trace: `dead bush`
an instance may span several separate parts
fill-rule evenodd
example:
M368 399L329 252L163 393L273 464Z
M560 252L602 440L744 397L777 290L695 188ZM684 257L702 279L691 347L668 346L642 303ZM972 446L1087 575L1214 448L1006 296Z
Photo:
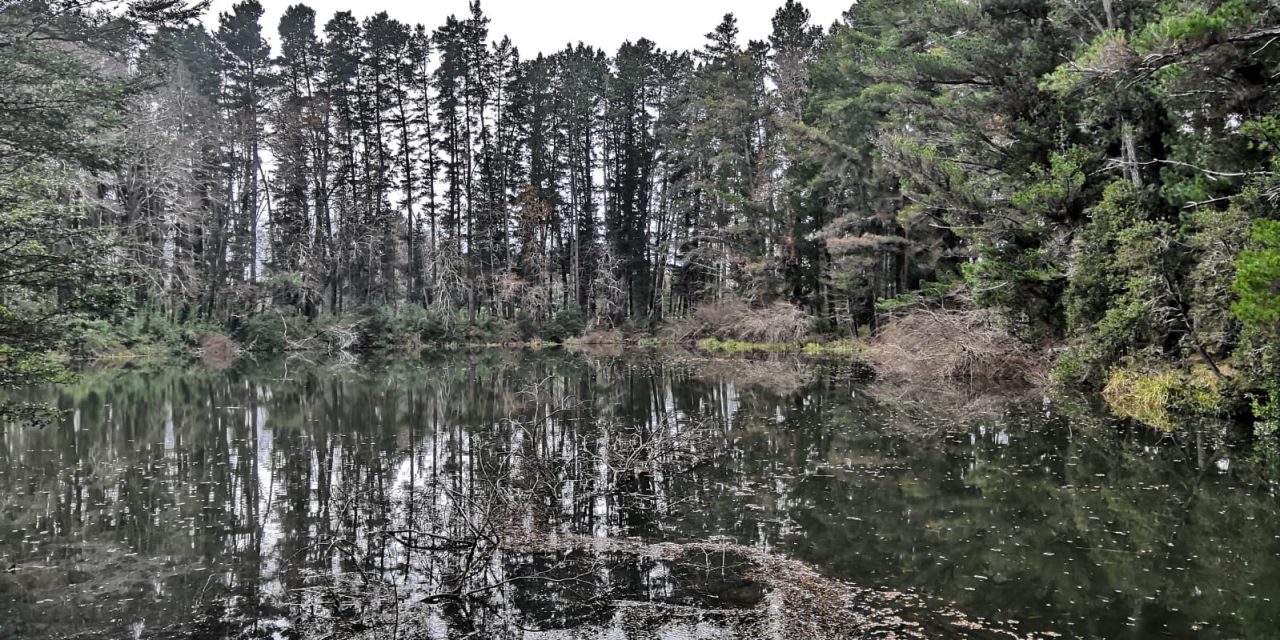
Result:
M678 338L687 342L708 338L763 343L801 343L808 336L813 319L800 308L787 302L776 302L764 308L754 308L739 300L732 300L723 302L703 304L693 311L690 322L685 323Z
M622 356L628 341L623 333L615 329L596 329L581 337L569 338L564 341L564 346L573 351L597 358L610 358Z
M619 331L615 329L595 329L580 337L566 339L565 345L618 345L626 343L626 337Z
M870 340L865 353L875 364L880 376L889 378L932 379L955 381L999 381L1041 386L1048 382L1048 367L1045 359L1000 327L994 314L989 311L940 312L928 310L918 310L896 318Z
M198 356L206 366L216 369L228 368L240 355L242 349L230 338L219 333L205 337L197 351Z

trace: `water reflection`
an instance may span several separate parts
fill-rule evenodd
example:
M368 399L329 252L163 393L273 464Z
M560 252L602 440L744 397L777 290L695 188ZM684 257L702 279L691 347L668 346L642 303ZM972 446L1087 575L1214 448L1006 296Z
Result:
M611 624L620 611L600 604L642 600L667 606L707 608L708 598L756 606L765 593L742 572L724 572L716 582L677 557L658 560L639 554L509 553L484 540L482 521L500 515L490 478L512 478L527 501L526 525L558 535L684 543L730 542L807 561L830 579L936 595L973 614L1011 623L1024 633L1052 632L1071 637L1271 637L1280 624L1280 533L1271 461L1228 429L1209 427L1173 437L1118 426L1084 403L1070 400L915 393L865 384L851 367L835 364L684 362L643 354L599 359L567 354L486 352L394 365L363 374L273 364L215 371L98 372L55 394L68 416L56 428L0 430L0 556L15 569L0 575L0 637L230 637L247 620L263 638L297 622L298 613L356 618L368 602L339 602L333 578L368 582L372 566L391 600L436 600L442 634L501 619L511 631ZM463 583L486 587L484 608L441 596ZM471 545L442 561L434 540Z

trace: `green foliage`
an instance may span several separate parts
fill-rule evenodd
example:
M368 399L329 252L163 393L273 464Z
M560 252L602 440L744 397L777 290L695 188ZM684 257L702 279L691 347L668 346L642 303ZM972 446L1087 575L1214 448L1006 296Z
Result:
M568 339L581 336L586 329L586 315L578 308L572 306L555 314L547 322L539 323L522 313L514 323L483 309L471 320L465 310L448 314L412 304L406 304L399 307L377 306L367 309L359 318L360 349L370 352L389 352L399 350L417 350L427 347L451 344L507 344L533 340L561 343Z
M443 318L436 312L414 304L409 304L396 308L381 306L373 307L365 311L361 316L359 345L362 350L376 352L397 350L446 341L452 337L448 318Z
M1190 307L1189 312L1200 342L1215 359L1226 360L1240 341L1242 325L1231 309L1235 300L1232 288L1236 279L1236 263L1247 242L1255 203L1260 203L1252 191L1247 191L1225 210L1198 210L1184 217L1188 234L1187 245L1196 257L1187 279Z
M0 106L0 151L13 160L0 194L19 253L36 262L97 255L140 268L126 283L141 312L124 323L55 320L110 307L112 291L33 280L0 297L0 320L32 340L4 358L37 372L40 355L64 349L63 328L91 327L90 352L181 348L199 337L177 328L206 315L231 324L246 347L270 351L326 345L385 352L433 344L565 341L593 325L655 328L670 313L719 330L696 335L771 343L780 324L767 315L709 322L695 316L708 302L739 298L756 310L788 308L786 332L802 342L812 328L847 337L915 307L980 306L1005 331L1035 345L1064 345L1058 379L1102 387L1115 367L1196 362L1239 370L1242 388L1262 388L1259 356L1241 343L1277 337L1275 213L1280 47L1272 46L1280 8L1267 0L1117 0L1105 6L1051 1L864 0L826 32L800 3L789 0L776 15L768 42L742 42L735 17L726 16L696 53L663 52L642 39L611 56L586 45L523 61L508 41L489 46L489 20L478 5L432 32L380 14L363 21L343 12L323 24L302 4L284 13L274 56L259 0L240 1L219 17L216 32L170 20L153 28L130 18L118 37L106 38L111 18L73 3L56 20L42 20L48 0L18 0L0 16L0 84L20 88ZM183 3L131 2L128 13L182 14ZM104 242L68 241L38 230L46 226L102 235ZM150 308L171 310L171 320L149 319ZM467 125L492 116L484 132Z
M1061 236L1082 212L1088 161L1099 153L1056 134L1063 128L1039 79L1058 65L1055 34L1043 28L1048 17L1045 3L1033 3L1013 11L1000 4L939 2L922 11L918 4L889 0L857 4L851 11L849 31L860 45L851 79L865 90L860 94L869 110L857 124L872 131L874 167L894 177L891 190L878 180L866 180L848 192L874 194L861 203L874 220L892 206L892 219L910 221L899 234L905 236L903 260L914 267L961 272L975 305L1007 310L1011 323L1025 339L1043 339L1061 332L1059 297L1066 278ZM905 291L939 276L925 273L923 278L906 277ZM867 280L883 281L888 274L874 273Z
M1247 121L1241 126L1241 134L1249 139L1253 147L1258 150L1272 152L1276 151L1276 147L1280 142L1280 116L1272 112Z
M1280 433L1280 383L1270 382L1264 393L1256 394L1252 400L1252 411L1256 420L1255 427L1258 433L1269 435Z
M1026 186L1013 195L1012 203L1021 210L1044 219L1059 217L1071 211L1084 188L1086 183L1085 171L1091 151L1077 147L1065 152L1054 152L1047 169L1039 165L1033 167Z
M1256 25L1259 20L1257 8L1261 3L1256 0L1227 0L1220 3L1186 2L1166 2L1162 7L1160 19L1147 26L1134 37L1134 49L1141 53L1149 53L1173 46L1219 40L1235 29Z
M147 84L128 72L125 49L155 26L190 20L198 14L186 1L104 3L11 0L0 13L0 193L0 393L65 378L65 371L51 353L70 349L85 321L106 316L122 301L118 264L106 233L85 216L76 171L109 169L115 159L126 101ZM0 421L44 422L50 415L39 408L0 401Z
M890 299L883 299L877 302L876 309L879 312L889 314L920 308L927 305L927 300L925 295L918 291L912 291L900 295Z
M103 17L66 7L54 15L47 15L55 9L41 2L13 0L0 13L0 78L5 88L5 99L0 101L0 145L13 163L40 163L51 156L68 160L82 166L102 168L110 165L114 151L112 134L122 121L123 103L128 95L140 87L125 75L108 72L93 55L74 55L78 48L85 51L98 47L121 46L129 28L125 22L118 23L114 32L105 28ZM86 37L100 29L101 41L91 41ZM65 46L47 46L50 40L65 42Z
M1046 74L1040 83L1040 89L1062 95L1067 95L1083 86L1086 80L1084 69L1106 69L1123 57L1129 46L1128 39L1123 32L1112 30L1094 36L1087 46L1074 56L1072 63L1062 65L1050 73Z
M1243 335L1236 356L1237 363L1252 374L1247 394L1255 421L1255 427L1258 431L1273 434L1280 432L1280 342L1273 337L1253 331L1246 331Z
M487 309L483 309L475 315L474 320L467 318L465 314L459 314L456 319L452 334L455 342L467 344L508 344L520 342L522 338L515 324L500 316L491 312Z
M1068 386L1084 384L1094 376L1093 365L1098 356L1081 348L1077 347L1065 351L1058 356L1051 373L1052 380L1059 384Z
M301 337L302 328L306 326L306 320L295 312L286 313L280 310L271 310L249 316L234 332L236 339L245 350L252 352L272 354L284 353L289 347L289 340Z
M1177 231L1167 223L1152 219L1150 195L1139 190L1129 183L1118 180L1107 187L1102 201L1091 210L1092 220L1077 236L1073 247L1072 275L1064 296L1064 308L1073 343L1058 371L1059 378L1068 382L1100 384L1105 374L1124 357L1160 358L1167 348L1169 334L1177 335L1173 309L1180 304L1170 283L1178 278L1177 255L1170 250Z
M78 356L97 359L139 357L187 357L209 336L221 334L224 330L215 324L197 320L180 321L170 314L147 309L139 312L107 319L97 319L85 322L83 326L83 337L72 351Z
M1092 220L1077 236L1073 253L1073 273L1064 301L1068 329L1075 331L1084 330L1098 321L1111 306L1111 298L1124 287L1123 276L1116 264L1116 239L1123 230L1143 221L1147 215L1140 205L1136 193L1131 185L1121 182L1115 182L1107 187L1103 200L1092 211Z
M306 293L306 275L299 272L277 272L269 275L264 284L268 292L275 298L288 300L301 299Z
M1280 221L1270 220L1259 220L1254 223L1248 248L1240 254L1236 262L1236 280L1231 290L1240 298L1232 308L1233 313L1251 329L1262 335L1280 339Z
M54 356L73 347L83 322L108 315L121 301L121 292L112 279L116 272L102 262L112 254L103 234L80 226L84 215L77 209L59 204L56 183L0 161L0 391L10 391L67 378L62 359ZM45 421L38 408L0 402L0 421Z
M585 331L587 322L585 313L578 307L571 306L557 312L551 319L542 326L538 328L534 337L553 343L562 343L568 339L580 336Z
M957 278L948 274L943 274L943 278L937 281L927 281L920 284L918 290L906 292L892 298L882 299L876 302L876 312L891 315L924 308L945 307L952 299L962 299L967 293L964 283Z

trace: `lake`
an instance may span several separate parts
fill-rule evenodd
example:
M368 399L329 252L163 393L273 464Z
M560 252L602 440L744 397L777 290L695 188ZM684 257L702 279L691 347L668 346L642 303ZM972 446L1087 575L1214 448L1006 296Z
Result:
M791 637L830 614L838 626L810 626L808 633L861 635L892 628L931 637L1274 638L1280 631L1280 522L1276 514L1280 458L1229 424L1199 424L1170 435L1125 424L1088 399L1047 392L909 386L870 381L860 367L835 360L720 360L673 354L488 350L346 369L297 361L237 364L231 368L97 370L43 397L68 412L57 426L0 429L0 600L0 638L477 637Z

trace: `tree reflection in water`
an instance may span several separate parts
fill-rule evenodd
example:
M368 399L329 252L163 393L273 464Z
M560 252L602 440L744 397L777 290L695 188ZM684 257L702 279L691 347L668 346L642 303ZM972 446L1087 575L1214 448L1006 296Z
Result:
M1280 596L1280 526L1266 453L1212 424L1173 438L1118 426L1082 402L1039 395L977 403L967 394L948 412L943 394L868 386L846 364L773 362L761 367L632 355L613 357L483 352L353 373L265 364L228 371L100 372L56 393L68 418L46 430L0 430L0 555L16 569L0 575L0 637L226 637L300 634L321 627L347 634L520 636L528 629L665 629L691 638L717 630L779 631L778 577L804 583L865 628L928 629L932 635L966 633L917 597L888 603L885 592L920 590L1028 634L1045 631L1081 637L1266 637L1280 622L1268 599ZM878 590L839 590L833 578Z

